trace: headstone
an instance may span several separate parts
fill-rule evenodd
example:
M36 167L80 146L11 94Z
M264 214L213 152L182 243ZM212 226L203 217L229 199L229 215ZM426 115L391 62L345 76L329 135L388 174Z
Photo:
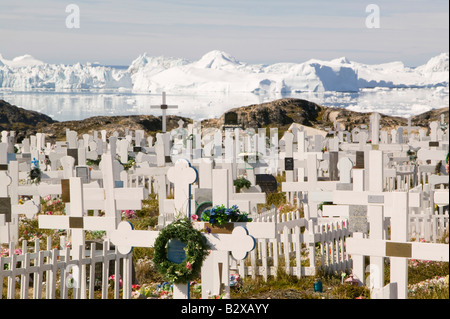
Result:
M77 132L75 131L67 130L66 133L67 148L70 149L76 149L78 148L77 137Z
M285 160L285 171L293 171L294 169L294 161L293 157L286 157Z
M71 156L74 160L74 165L78 165L78 150L77 148L73 149L69 149L71 148L67 149L67 156Z
M430 129L430 140L433 141L437 141L438 139L438 135L439 123L436 121L434 121L429 124Z
M356 161L355 168L360 169L364 168L364 151L356 151Z
M372 144L377 145L379 144L379 132L381 115L378 113L375 112L371 114L370 118L371 134L371 138Z
M225 112L224 119L224 125L238 125L238 116L236 112L231 111L226 113Z
M403 127L399 127L397 130L397 143L399 144L403 144L403 131L404 131Z
M365 205L349 205L349 220L348 218L349 226L349 231L352 232L361 232L367 234L368 232L367 206Z
M331 181L335 181L339 180L338 167L338 152L329 152L329 169L328 167L329 173L329 177Z
M339 160L337 164L337 168L339 169L339 177L340 183L351 183L351 171L353 166L353 162L347 157L344 157Z
M255 177L255 184L260 186L261 190L266 193L270 193L278 191L277 190L277 186L278 184L276 179L273 175L269 174L256 174Z
M5 222L11 222L11 217L12 209L11 202L11 198L7 197L0 197L0 215L4 215L5 217Z
M79 177L81 178L81 182L84 184L90 183L90 172L89 167L85 166L78 166L76 167L75 168L75 177Z

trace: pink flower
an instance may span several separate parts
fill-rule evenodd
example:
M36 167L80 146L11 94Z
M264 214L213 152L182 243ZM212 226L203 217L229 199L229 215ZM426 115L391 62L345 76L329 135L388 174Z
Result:
M190 270L192 269L192 264L189 262L187 262L186 267L189 271Z
M124 210L126 211L122 211L123 215L127 218L129 219L137 217L135 211L133 210Z
M191 218L193 221L197 221L198 219L198 215L195 214L191 216Z
M122 279L121 278L119 274L119 287L122 287L123 283ZM109 278L110 281L115 281L116 277L115 279L115 275L111 275Z

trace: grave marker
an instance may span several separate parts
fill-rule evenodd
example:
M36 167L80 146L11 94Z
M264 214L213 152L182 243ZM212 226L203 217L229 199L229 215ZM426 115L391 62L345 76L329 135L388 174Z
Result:
M179 107L176 105L167 105L166 102L166 92L162 92L162 104L160 105L151 105L151 108L155 109L157 108L161 110L162 112L162 132L165 133L166 133L166 110L169 109L175 109Z

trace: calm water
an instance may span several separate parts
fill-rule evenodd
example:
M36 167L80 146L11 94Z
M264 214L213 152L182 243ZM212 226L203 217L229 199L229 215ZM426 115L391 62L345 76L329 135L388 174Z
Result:
M358 93L344 93L334 92L318 93L308 92L288 94L276 94L258 95L250 93L234 94L211 93L205 94L172 94L167 91L167 105L178 105L178 109L169 109L166 114L183 116L198 120L209 118L218 117L231 108L272 101L276 99L288 97L305 99L329 107L347 108L354 111L369 112L375 111L389 115L407 117L425 112L433 108L449 107L449 89L441 87L430 89L389 89L363 90ZM151 109L150 105L161 105L161 94L136 94L129 92L118 91L86 92L79 91L65 92L33 91L23 92L16 92L5 90L0 90L0 98L14 105L43 113L59 121L78 120L100 115L162 115L159 110Z

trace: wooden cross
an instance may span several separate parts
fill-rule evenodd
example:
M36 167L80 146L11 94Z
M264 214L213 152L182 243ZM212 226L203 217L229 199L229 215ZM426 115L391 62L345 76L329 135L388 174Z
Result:
M121 210L131 209L136 210L142 209L142 200L146 199L147 193L146 189L142 187L136 188L114 188L113 167L113 162L111 154L103 154L101 164L103 179L103 188L82 184L83 194L83 206L85 210L104 210L106 216L116 218L117 221L116 226L120 220ZM61 195L63 201L66 201L70 196L70 188L69 181L73 174L72 170L74 161L72 157L66 156L67 162L63 160L64 165L68 164L66 178L62 179L60 184L51 184L29 185L19 186L19 180L18 161L13 161L9 163L9 175L11 179L7 185L9 189L9 194L11 206L10 210L13 216L20 214L26 214L29 219L39 211L39 204L33 204L31 200L24 205L19 205L18 201L19 195L30 195L38 198L48 195ZM8 237L12 239L17 239L18 229L18 225L13 223L10 228Z
M407 224L408 206L408 194L405 192L393 192L391 196L393 197L392 204L395 213L391 218L391 240L375 239L364 239L360 236L354 236L354 238L348 238L346 242L347 252L353 256L368 256L380 258L387 257L391 257L390 284L385 287L381 286L384 281L384 269L377 267L373 269L378 273L378 288L374 294L379 298L392 298L407 299L408 287L408 270L407 259L419 259L449 262L449 244L439 244L412 242L408 242ZM377 217L378 223L382 222L382 215Z
M177 160L174 166L170 168L167 172L167 179L175 185L174 196L174 208L176 213L181 213L185 217L190 218L191 208L191 184L197 181L198 175L197 170L191 166L190 162L186 159L182 158Z
M168 108L172 108L174 109L179 107L176 105L167 105L166 102L166 92L162 92L162 104L160 105L151 105L152 110L153 109L157 109L157 108L161 109L162 113L162 132L165 133L166 133L166 111Z
M85 230L102 230L111 231L115 229L118 222L116 217L107 217L109 216L100 217L84 216L83 190L81 178L77 177L71 177L69 180L70 194L66 204L66 215L42 215L38 216L39 229L65 229L71 231L72 248L71 250L72 258L75 259L80 258L82 249L85 245ZM82 298L86 298L86 291L85 287L86 283L82 282L80 287L75 289L75 293ZM84 267L81 271L85 271Z
M18 222L17 218L12 218L20 214L24 214L30 219L40 210L39 201L37 198L38 205L32 200L26 202L22 205L19 205L19 201L17 188L11 186L18 183L18 175L11 174L11 168L18 167L18 161L11 161L9 165L10 172L4 169L0 170L0 214L2 215L0 219L0 242L18 241Z
M8 186L12 180L8 175L6 170L0 170L0 232L6 232L7 227L5 227L6 223L11 222L11 215L12 211L11 206L11 200L8 195ZM0 234L0 242L2 242L7 238L3 238L1 233Z
M86 210L95 209L105 210L106 215L114 216L115 212L126 209L141 209L142 205L141 201L145 198L146 192L143 187L135 188L114 188L113 165L113 161L110 154L102 154L101 171L103 179L103 188L93 185L87 185L83 184L84 200L84 206ZM65 167L68 172L61 184L48 184L42 183L39 185L28 185L22 186L18 185L18 177L16 182L13 181L11 185L17 191L17 195L38 195L42 197L46 195L60 195L65 196L64 188L69 178L73 176L73 165L74 161L72 157L66 156L67 162L63 160L64 165L69 165ZM17 162L11 162L10 169L12 176L18 175L18 169ZM110 197L116 201L104 201Z
M348 217L348 205L367 207L366 220L370 225L370 241L383 242L385 241L384 217L391 217L391 240L395 242L408 242L408 207L411 207L410 200L414 198L415 194L403 192L383 192L383 187L382 183L383 175L383 170L382 151L370 151L369 157L370 171L369 189L365 190L363 186L364 170L358 169L354 170L353 191L311 192L310 198L320 198L325 201L329 201L336 205L334 209L347 210L347 216L341 217ZM384 263L381 255L368 249L368 253L361 254L355 247L362 250L361 246L351 246L350 252L347 248L348 254L354 253L353 260L353 273L358 280L362 281L365 273L363 256L370 256L370 267L377 270L380 275L374 279L374 288L383 288L383 283ZM407 281L405 275L407 279L407 260L391 253L391 282L396 282L401 289L398 290L399 298L406 298L407 294ZM354 233L354 238L350 242L358 242L363 239L362 229L361 232ZM369 242L365 242L364 247L368 247ZM350 226L352 222L350 218L349 222ZM347 247L349 247L349 243L347 240ZM380 245L377 249L382 249Z
M204 234L208 244L212 249L211 255L216 251L231 252L234 258L240 260L246 258L248 252L255 248L255 242L253 237L248 234L248 230L244 226L234 227L232 234ZM131 252L133 247L153 247L155 241L159 234L159 231L141 230L134 230L133 226L130 222L124 221L119 224L117 229L113 231L110 238L112 243L116 246L121 254L127 254ZM174 284L174 299L186 299L189 295L188 290L189 288L187 284ZM227 259L225 272L228 272L228 261ZM207 283L208 278L202 278L202 282ZM201 229L204 226L199 223Z
M336 181L318 181L317 176L317 161L316 154L311 154L307 153L307 168L308 180L306 183L304 180L304 174L299 174L299 182L282 182L282 192L310 192L322 190L331 191L336 190L336 185L340 182ZM313 205L309 205L309 209L305 209L305 218L313 217L317 217L317 207ZM308 197L308 203L311 204L312 199Z
M228 279L226 275L228 272L228 252L231 252L234 257L238 259L245 258L247 253L255 248L254 236L250 235L247 229L243 227L251 224L244 223L235 228L231 234L204 234L205 238L212 249L211 256L216 256L216 252L227 252L220 255L226 256L226 265L221 280L224 276ZM175 164L175 166L170 168L168 172L168 179L172 181L175 185L175 192L174 197L175 208L182 212L186 216L190 216L190 205L186 207L186 203L190 203L190 192L191 184L195 182L197 178L196 170L190 165L189 161L180 158ZM158 231L140 230L134 230L132 224L128 222L121 222L116 229L111 235L111 241L117 246L120 253L129 253L133 247L152 247L159 233ZM179 299L186 299L188 296L188 285L178 284L174 286L174 298ZM198 228L204 228L204 223L193 223ZM205 281L205 285L208 282L208 278L201 278ZM205 266L211 265L211 262L205 262ZM267 232L263 228L260 232ZM274 230L272 236L275 237ZM213 259L212 264L215 264Z

